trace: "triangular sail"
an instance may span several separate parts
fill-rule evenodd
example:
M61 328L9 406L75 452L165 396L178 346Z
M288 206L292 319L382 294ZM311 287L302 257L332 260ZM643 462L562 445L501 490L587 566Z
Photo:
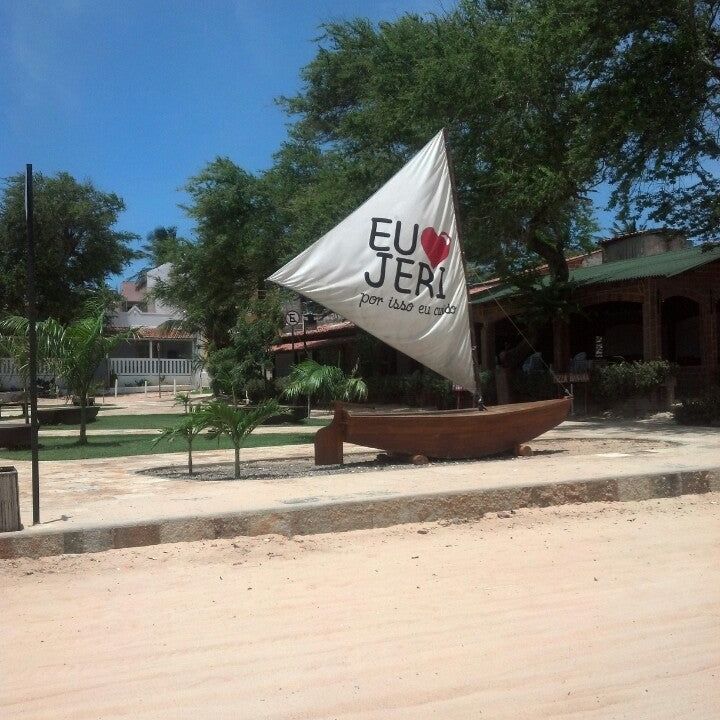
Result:
M384 342L470 391L475 391L466 280L455 215L451 180L443 133L440 132L406 165L358 209L268 279L308 297L351 321Z

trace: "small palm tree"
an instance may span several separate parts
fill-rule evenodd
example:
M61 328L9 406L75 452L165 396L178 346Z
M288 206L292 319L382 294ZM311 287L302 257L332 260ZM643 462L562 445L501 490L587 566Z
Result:
M162 441L165 440L172 442L176 439L183 439L187 445L188 455L188 471L189 475L193 475L192 446L195 439L208 425L208 420L204 411L196 410L181 416L181 419L173 426L164 429L160 435L152 440L152 445L155 446Z
M188 408L191 402L191 398L189 393L177 393L175 396L175 400L174 405L183 405L184 409L184 413L188 414Z
M367 386L363 379L356 375L357 368L348 376L341 368L331 365L323 365L313 360L307 360L293 367L283 394L289 399L293 400L304 395L313 396L327 401L338 400L349 402L363 400L367 397Z
M207 404L203 410L209 430L208 437L214 439L226 434L231 440L234 447L234 479L240 479L240 449L246 437L259 425L270 417L285 413L275 400L267 400L255 407L243 408L234 407L220 401L216 400Z
M89 392L93 386L95 373L101 362L117 344L134 336L133 330L123 333L106 334L104 311L96 311L89 316L74 321L64 328L55 342L59 372L66 386L68 393L78 397L81 418L79 444L87 444L86 423L86 410Z

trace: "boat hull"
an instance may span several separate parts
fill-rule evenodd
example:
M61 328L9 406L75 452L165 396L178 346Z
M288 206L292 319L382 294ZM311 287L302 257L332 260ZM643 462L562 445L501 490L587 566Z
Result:
M396 412L368 410L364 408L340 404L336 405L334 418L330 425L318 431L315 438L315 464L340 464L343 459L342 443L346 442L383 450L391 454L408 455L423 455L429 458L448 459L473 459L517 450L519 446L553 428L566 419L571 407L571 398L495 406L482 411L476 410Z

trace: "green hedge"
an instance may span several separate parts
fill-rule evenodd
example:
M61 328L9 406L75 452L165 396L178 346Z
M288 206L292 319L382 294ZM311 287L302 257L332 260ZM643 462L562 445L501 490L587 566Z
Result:
M549 370L543 368L526 372L518 369L510 375L510 387L513 397L518 401L535 401L549 399L556 397L557 392L557 388L553 382L553 378Z
M672 364L664 360L626 362L604 365L596 365L592 372L592 388L594 397L603 404L611 404L624 401L631 398L649 398L654 390L658 389L670 378L674 375L675 369Z
M440 408L454 407L454 399L449 381L434 372L418 370L412 373L401 375L388 375L365 378L368 388L368 402L373 403L401 404L412 406L435 405Z
M720 424L720 387L715 386L710 388L702 398L685 399L681 403L674 411L674 418L679 424L708 426Z

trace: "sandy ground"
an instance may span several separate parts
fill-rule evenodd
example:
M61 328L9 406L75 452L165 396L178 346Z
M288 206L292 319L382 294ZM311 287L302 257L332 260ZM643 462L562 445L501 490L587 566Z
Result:
M510 718L676 719L715 720L720 714L720 495L711 494L639 503L574 506L520 511L508 518L489 517L472 524L412 526L290 539L271 537L160 546L98 554L0 562L0 719L231 719Z

